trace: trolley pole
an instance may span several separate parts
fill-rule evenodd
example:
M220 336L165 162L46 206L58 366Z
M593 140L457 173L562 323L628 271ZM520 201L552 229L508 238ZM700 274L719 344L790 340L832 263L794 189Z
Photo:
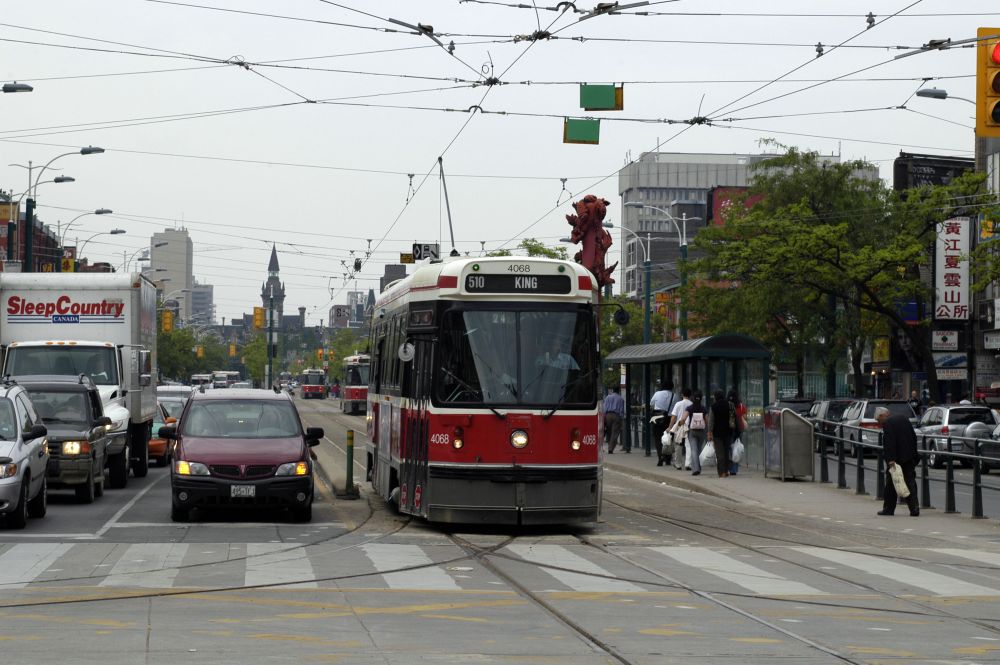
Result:
M353 478L354 452L354 429L347 429L346 434L345 448L346 452L346 463L345 482L344 489L336 495L342 499L358 499L360 496L358 487L355 484Z

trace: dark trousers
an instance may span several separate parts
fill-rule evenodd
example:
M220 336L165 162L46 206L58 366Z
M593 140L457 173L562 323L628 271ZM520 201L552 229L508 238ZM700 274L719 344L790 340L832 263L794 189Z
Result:
M669 423L669 416L665 411L654 410L652 416L662 415L663 417L653 423L652 432L653 440L657 454L658 459L663 459L663 452L662 437Z
M717 462L717 467L718 475L721 476L725 473L729 473L731 465L730 456L730 448L732 441L732 436L728 434L726 435L713 435L713 444L715 451Z
M604 416L604 430L605 440L608 444L608 449L609 453L613 453L620 441L622 430L622 419L617 413L611 412L607 412Z
M901 468L906 485L910 491L909 495L905 500L911 513L919 513L919 507L915 474L915 468L916 462L912 460L907 462L896 462ZM898 495L887 468L886 473L886 484L884 492L884 498L883 511L892 514L894 511L898 501Z

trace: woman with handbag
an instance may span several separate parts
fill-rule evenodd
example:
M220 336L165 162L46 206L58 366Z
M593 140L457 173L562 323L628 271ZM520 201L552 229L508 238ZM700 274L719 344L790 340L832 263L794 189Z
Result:
M739 472L739 463L745 453L745 447L741 439L743 434L747 428L747 422L746 417L748 410L745 404L741 402L737 392L734 388L727 395L731 407L735 412L738 431L736 432L730 452L731 461L730 474L735 475Z
M717 461L717 471L720 478L730 476L730 446L737 432L736 413L721 390L716 390L713 396L714 400L709 411L708 434L708 439L714 447Z

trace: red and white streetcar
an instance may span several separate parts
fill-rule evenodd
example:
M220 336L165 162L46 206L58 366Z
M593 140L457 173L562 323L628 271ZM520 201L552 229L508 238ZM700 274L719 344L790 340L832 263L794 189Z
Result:
M307 368L303 370L299 378L300 384L300 389L303 399L311 398L326 399L328 389L327 382L326 371L322 369Z
M539 258L494 257L452 259L420 266L413 275L388 286L375 304L371 335L372 373L369 388L367 474L377 492L404 512L438 522L520 524L591 522L599 517L602 491L602 452L598 443L599 421L598 401L599 369L595 281L588 269L569 261Z
M343 361L343 382L341 386L341 404L342 412L353 414L366 412L369 381L370 358L369 354L356 354L345 357Z

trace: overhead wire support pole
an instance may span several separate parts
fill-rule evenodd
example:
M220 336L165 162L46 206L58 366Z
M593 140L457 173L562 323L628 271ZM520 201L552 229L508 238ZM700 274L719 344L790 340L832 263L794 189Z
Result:
M449 227L452 249L450 253L451 256L459 256L455 243L452 220L450 209L450 204L447 191L445 176L443 169L443 157L439 156L438 158L439 168L448 219L449 223Z

